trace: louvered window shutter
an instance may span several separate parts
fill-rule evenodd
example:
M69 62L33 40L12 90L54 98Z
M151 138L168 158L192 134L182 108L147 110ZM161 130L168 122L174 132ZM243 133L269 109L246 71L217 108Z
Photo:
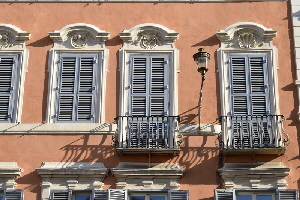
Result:
M23 200L23 190L6 190L4 193L4 200Z
M108 200L108 191L106 190L94 190L93 193L92 200Z
M215 194L214 199L217 200L233 200L235 199L234 196L235 195L234 192L235 194L234 190L229 190L219 189L215 189L215 193L214 191Z
M59 83L58 92L58 108L57 121L94 122L94 104L96 93L96 69L95 65L97 60L96 56L61 56L61 63Z
M127 200L127 190L116 190L110 189L112 190L108 190L108 197L109 195L108 199L111 200Z
M72 192L73 191L52 191L51 196L51 200L71 200Z
M145 56L137 55L131 57L131 63L130 92L130 96L129 115L134 116L129 121L129 133L127 136L131 148L166 148L168 142L169 134L167 130L167 117L169 108L169 69L168 56Z
M189 200L189 191L185 190L170 190L168 193L168 200Z
M14 77L17 70L16 68L17 64L16 65L17 60L17 56L1 56L0 54L0 122L12 122L13 112L13 106L15 90L15 77Z
M299 198L298 190L294 189L278 189L277 192L276 196L276 200L298 200Z
M247 55L243 56L230 56L230 75L231 83L230 88L232 116L232 121L231 128L233 136L233 146L236 148L247 147L245 148L254 147L270 146L270 136L268 133L268 120L270 120L267 115L270 114L269 95L269 89L268 82L266 56L264 55Z

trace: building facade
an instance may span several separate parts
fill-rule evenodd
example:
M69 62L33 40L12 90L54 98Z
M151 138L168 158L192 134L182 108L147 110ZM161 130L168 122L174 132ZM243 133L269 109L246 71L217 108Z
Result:
M21 200L222 200L298 200L299 176L299 106L300 30L300 5L298 0L196 0L153 0L119 1L110 0L100 1L80 0L2 0L0 4L0 122L1 132L0 147L0 199ZM208 70L202 69L197 72L194 54L209 57Z

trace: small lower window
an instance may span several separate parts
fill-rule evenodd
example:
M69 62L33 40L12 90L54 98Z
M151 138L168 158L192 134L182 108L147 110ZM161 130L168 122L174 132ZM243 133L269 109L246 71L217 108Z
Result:
M74 192L72 195L72 200L91 200L91 196L90 193L92 192L86 193L80 193Z
M166 196L160 195L131 195L131 196L130 200L166 200Z
M237 200L274 200L274 199L273 195L269 194L253 194L251 195L237 195Z

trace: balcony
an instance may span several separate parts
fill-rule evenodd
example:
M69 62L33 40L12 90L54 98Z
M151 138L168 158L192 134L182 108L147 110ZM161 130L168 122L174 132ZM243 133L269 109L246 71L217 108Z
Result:
M283 123L284 119L282 115L235 115L231 116L221 116L222 134L221 145L223 154L227 155L248 154L276 154L280 155L284 153L286 148L285 144L288 140L288 137L283 128Z
M118 125L117 134L115 141L116 149L118 154L173 154L178 155L179 153L180 140L178 138L178 128L179 116L118 116L116 119Z

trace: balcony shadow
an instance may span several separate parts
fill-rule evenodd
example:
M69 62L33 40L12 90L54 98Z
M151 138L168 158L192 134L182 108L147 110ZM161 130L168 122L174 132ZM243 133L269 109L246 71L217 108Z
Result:
M216 35L214 35L202 41L191 46L191 47L206 46L212 46L220 44L220 42Z
M118 160L119 160L115 153L114 147L111 145L104 144L105 141L110 140L111 140L111 135L107 136L108 135L103 135L101 140L98 144L94 145L90 145L88 144L90 136L89 135L85 135L83 136L82 136L78 139L60 148L60 150L65 152L64 156L61 160L61 162L103 162L105 166L109 168L117 166ZM79 142L81 143L82 141L82 144L78 144Z
M122 39L119 37L119 35L116 36L107 40L105 43L106 46L116 46L124 44L123 43Z

